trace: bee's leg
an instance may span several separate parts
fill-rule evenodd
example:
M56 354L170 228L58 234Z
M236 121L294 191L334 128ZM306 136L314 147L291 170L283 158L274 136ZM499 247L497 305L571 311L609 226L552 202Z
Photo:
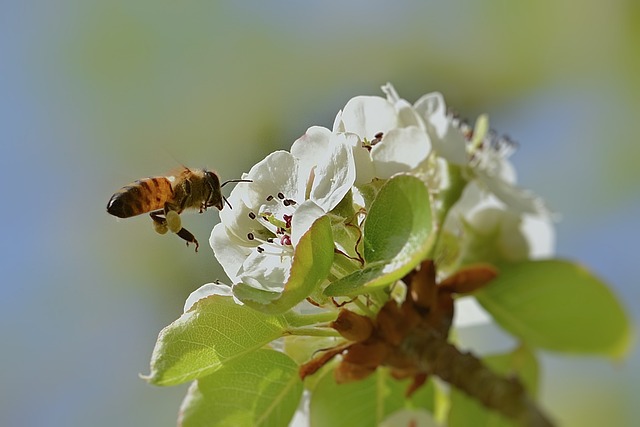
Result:
M167 222L164 216L164 210L158 210L150 213L150 217L152 218L155 231L160 234L166 234L168 230Z
M150 213L157 231L162 234L166 233L168 231L175 233L181 238L186 241L188 247L189 243L195 243L195 251L197 252L199 247L199 243L193 234L181 226L181 219L179 215L179 211L175 208L181 209L167 202L162 210L155 211ZM159 229L164 230L162 233Z
M182 228L178 231L177 235L186 241L188 247L189 243L195 243L195 250L197 253L199 246L199 244L194 235L190 232L184 228Z

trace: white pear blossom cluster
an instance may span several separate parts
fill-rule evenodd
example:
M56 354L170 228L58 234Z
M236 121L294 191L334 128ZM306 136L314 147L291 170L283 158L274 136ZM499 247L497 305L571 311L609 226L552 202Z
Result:
M366 210L359 189L375 180L385 180L399 173L410 173L424 180L437 204L439 193L449 184L449 166L457 167L466 183L463 194L449 211L446 223L439 225L458 238L464 238L465 232L496 234L506 254L519 258L549 256L553 249L553 235L549 214L539 198L515 185L515 173L508 159L511 144L483 128L481 119L475 129L463 124L448 111L441 93L426 94L413 104L399 97L392 85L388 84L381 88L386 96L357 96L351 99L337 115L331 129L315 126L294 142L289 152L281 151L273 152L241 177L252 182L235 186L229 198L232 208L220 212L221 221L212 231L210 243L216 257L233 283L242 283L269 291L281 290L288 277L297 243L317 218L332 211L351 190L355 203Z

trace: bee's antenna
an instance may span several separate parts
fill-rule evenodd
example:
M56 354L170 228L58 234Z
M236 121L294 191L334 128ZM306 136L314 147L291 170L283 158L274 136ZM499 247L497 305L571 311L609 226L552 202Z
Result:
M223 195L222 197L224 201L229 207L231 210L232 208L232 206L231 205L225 196Z
M253 182L252 180L240 179L235 179L233 180L228 180L222 183L220 187L224 187L226 184L231 183L248 182Z
M249 182L249 183L254 181L251 180L241 179L237 179L233 180L228 180L224 182L220 185L221 188L225 186L226 184L230 183ZM222 195L222 197L224 201L229 207L231 210L232 208L232 206L224 195Z

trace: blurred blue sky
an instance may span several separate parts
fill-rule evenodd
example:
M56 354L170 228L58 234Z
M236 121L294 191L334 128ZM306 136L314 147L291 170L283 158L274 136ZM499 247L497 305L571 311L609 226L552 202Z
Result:
M380 93L379 86L390 80L410 102L429 91L443 91L450 106L469 119L488 111L494 127L518 140L520 148L513 158L522 184L544 196L563 219L557 224L558 255L579 260L610 282L638 326L640 291L637 285L640 200L637 132L640 92L640 7L633 0L533 2L475 1L326 2L122 1L35 0L0 3L0 124L1 158L7 204L0 214L5 230L0 246L0 342L0 426L173 426L185 388L153 388L136 376L146 371L157 332L179 315L186 295L203 283L224 277L205 244L196 256L176 239L156 236L147 217L118 222L104 212L112 191L136 178L165 172L179 164L214 167L226 179L236 177L275 148L286 148L311 125L331 126L334 115L352 95ZM628 360L614 367L607 361L546 355L542 400L556 417L572 425L634 425L640 421L640 412L633 400L640 391L640 355L637 348ZM202 244L206 242L217 213L184 217Z

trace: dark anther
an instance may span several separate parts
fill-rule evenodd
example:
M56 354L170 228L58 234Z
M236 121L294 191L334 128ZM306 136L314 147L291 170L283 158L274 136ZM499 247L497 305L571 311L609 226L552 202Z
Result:
M271 195L269 195L266 199L266 201L270 201L273 200L274 197Z
M264 249L263 248L258 246L257 249L257 250L259 253L263 253L264 251Z
M290 236L286 235L284 235L280 238L280 242L283 246L284 245L290 246L292 244Z
M283 203L287 206L291 205L292 206L297 204L297 202L295 200L291 199L285 199Z
M253 212L249 212L249 214L248 214L251 219L255 219L256 217L256 216Z
M384 134L383 132L379 132L374 135L374 136L376 139L381 140Z
M285 197L283 193L279 192L277 195L278 198L282 200L286 198Z
M290 229L291 227L292 215L283 214L283 218L285 222L286 228Z
M250 240L254 240L255 237L254 237L253 233L249 233L248 232L247 237Z

